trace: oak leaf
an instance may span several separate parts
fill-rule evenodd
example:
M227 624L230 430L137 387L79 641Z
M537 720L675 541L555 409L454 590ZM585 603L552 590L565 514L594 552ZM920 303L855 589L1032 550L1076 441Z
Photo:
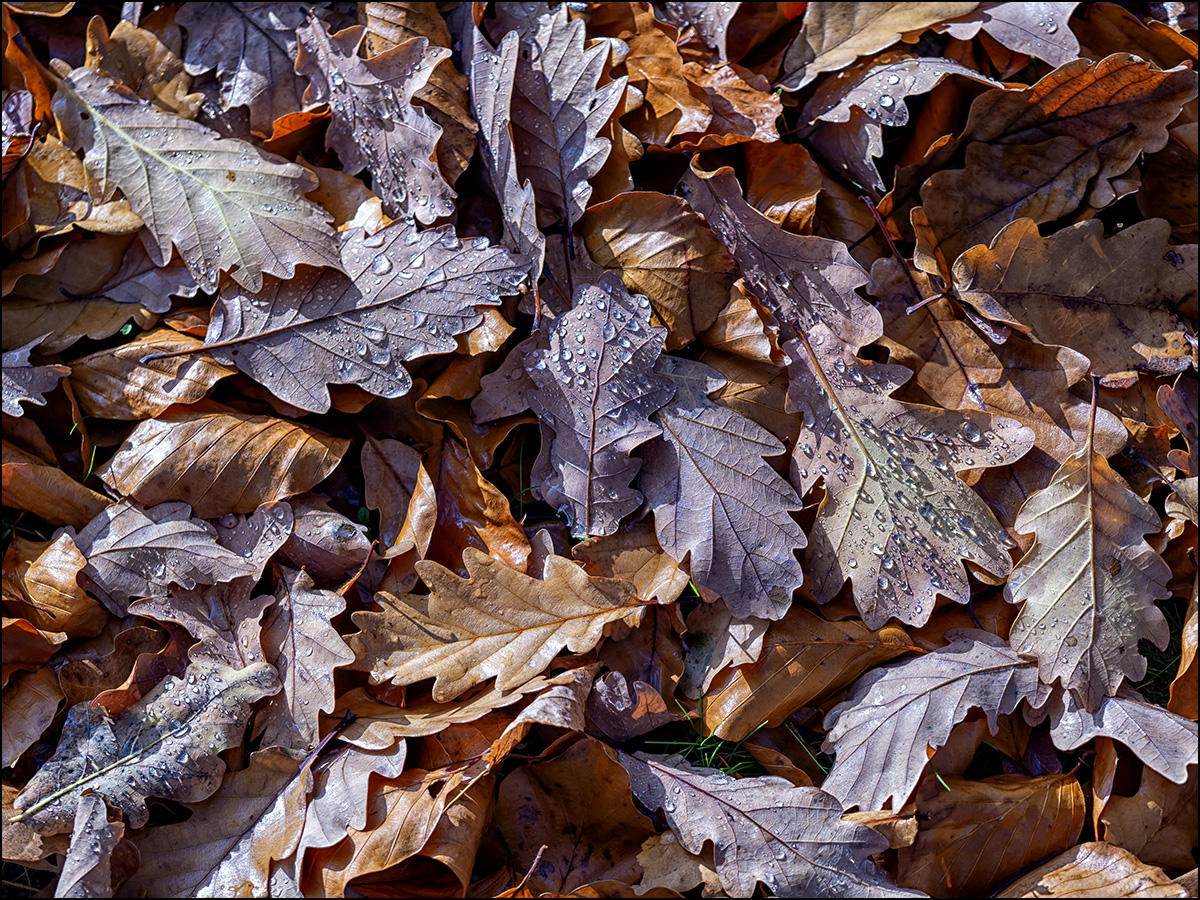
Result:
M106 508L73 538L88 562L81 575L92 592L116 614L123 616L129 600L135 597L163 596L171 583L189 589L201 584L223 582L254 572L254 563L218 543L214 528L191 517L191 507L181 502L169 502L143 509L127 498Z
M3 384L3 412L7 415L18 417L25 415L20 403L25 402L41 405L46 403L45 393L54 389L59 381L71 371L69 367L61 365L34 366L29 363L30 352L41 340L36 340L4 353L2 366Z
M83 897L104 896L112 893L112 852L125 830L123 823L108 823L107 808L103 798L97 794L84 794L79 800L73 825L71 843L61 871L55 894L64 897Z
M887 848L887 840L867 827L842 820L842 806L834 796L815 788L795 787L780 778L768 776L736 779L718 770L692 766L677 757L661 758L642 753L631 756L617 751L620 762L629 773L634 795L650 810L662 810L681 844L692 854L700 854L706 841L713 841L716 867L722 888L732 896L750 896L760 881L776 896L836 897L849 895L873 897L921 896L892 884L868 857Z
M982 2L974 12L938 27L959 40L969 40L982 31L1010 50L1043 60L1054 66L1060 66L1081 56L1079 43L1068 20L1079 3L1075 0L1064 2L1046 2L1028 3Z
M1142 863L1135 855L1120 847L1104 842L1086 842L1063 852L1009 884L997 897L1015 897L1059 895L1069 891L1096 897L1139 896L1185 897L1189 894L1184 887L1172 881L1160 868Z
M1137 650L1137 640L1148 639L1163 649L1169 638L1168 624L1154 602L1169 596L1170 569L1143 537L1158 531L1162 522L1151 507L1134 494L1091 444L1067 458L1048 486L1028 499L1014 525L1019 532L1037 534L1037 542L1015 567L1004 590L1008 602L1024 604L1009 638L1014 651L1037 659L1041 680L1048 684L1058 681L1080 696L1087 710L1094 710L1127 679L1138 680L1145 674L1147 661Z
M927 622L939 594L965 604L970 594L963 558L1002 577L1013 568L1007 548L1011 542L981 498L956 474L964 470L1012 464L1033 445L1033 431L1014 420L971 409L959 412L899 402L888 396L912 375L904 367L862 362L822 324L786 347L792 359L788 409L802 409L806 418L791 461L793 474L804 493L821 479L828 491L810 538L809 556L814 595L822 603L832 600L848 577L854 584L854 599L868 628L880 628L892 615L917 626Z
M301 109L305 83L294 71L297 44L296 29L302 25L309 14L310 6L299 2L277 3L269 6L250 2L215 4L188 2L176 13L176 22L190 33L185 60L188 73L198 76L215 68L223 107L248 106L251 130L261 136L270 136L275 119Z
M1072 750L1099 736L1110 738L1123 744L1135 753L1142 762L1176 784L1184 784L1188 779L1188 767L1197 764L1197 724L1170 712L1161 706L1147 701L1135 691L1124 687L1115 696L1104 697L1093 712L1081 707L1074 696L1067 694L1056 696L1050 705L1051 737L1060 750Z
M826 715L826 749L838 756L822 787L849 808L857 806L863 810L880 810L891 800L893 810L898 810L911 795L928 760L928 750L945 744L952 728L973 708L984 710L993 734L997 731L997 716L1012 713L1023 699L1036 709L1045 704L1050 688L1038 683L1036 665L1013 652L1003 640L985 631L966 629L946 632L950 645L919 657L870 671L856 682L847 698Z
M373 394L397 398L409 390L413 381L400 361L456 349L454 336L479 324L482 316L475 307L497 305L500 295L514 293L525 275L525 266L500 247L491 247L482 237L460 241L449 226L418 232L411 221L401 220L370 236L358 230L342 242L340 270L307 268L288 281L267 277L260 292L252 293L231 285L221 292L203 348L217 360L235 365L289 404L316 412L329 411L329 384L354 384Z
M311 176L298 166L274 160L243 140L223 139L202 125L158 110L95 70L81 68L64 72L54 104L56 118L70 146L84 150L84 164L96 186L97 199L108 199L118 187L147 226L142 234L154 263L167 264L174 244L198 285L208 292L217 290L219 273L232 269L232 278L252 291L260 289L264 274L292 277L298 264L341 267L327 214L302 196L315 185Z
M954 265L954 283L958 296L987 318L1032 335L1043 343L1068 346L1090 358L1092 374L1120 382L1131 369L1173 374L1186 366L1193 353L1177 311L1196 301L1197 261L1195 245L1172 245L1169 225L1161 219L1143 221L1106 238L1102 223L1093 219L1064 229L1047 238L1041 237L1033 220L1023 218L1006 226L989 245L970 248ZM1132 258L1140 262L1132 273L1128 262Z
M681 565L686 561L692 580L724 598L736 618L755 616L774 620L783 616L804 576L793 552L805 546L805 537L789 513L802 505L795 491L762 458L783 453L783 446L773 435L744 417L713 402L707 395L719 389L724 380L704 364L666 355L659 360L657 372L675 382L675 397L652 417L663 432L643 449L644 470L638 483L653 511L660 545Z
M923 269L946 272L961 252L976 244L990 242L1004 226L1025 215L1040 223L1057 220L1084 204L1098 210L1112 203L1120 192L1114 181L1131 166L1140 153L1160 150L1168 141L1167 125L1177 116L1182 105L1196 96L1196 72L1180 67L1165 72L1136 56L1115 53L1098 63L1073 59L1025 90L994 90L981 95L972 105L967 127L957 141L936 151L921 164L923 174L933 171L920 190L930 235L919 239L945 259L937 268L925 261ZM965 146L965 168L949 169L947 157L955 146Z
M323 23L316 19L296 32L301 47L295 70L309 77L311 83L305 94L306 105L329 103L333 117L326 136L326 146L336 151L347 175L370 170L374 189L382 199L385 213L392 218L411 216L426 225L453 212L455 193L442 177L436 162L435 148L442 129L422 109L412 103L414 93L428 81L434 69L450 53L446 48L431 47L423 37L410 40L366 61L356 55L366 31L360 25L330 35Z
M201 801L218 789L226 766L218 753L238 741L253 703L280 690L279 679L273 667L258 662L239 671L211 664L193 664L182 678L169 677L118 718L113 718L103 707L81 702L70 709L56 752L36 773L15 801L21 819L28 819L39 833L52 834L70 831L81 790L88 788L104 796L109 803L125 814L134 828L142 827L150 817L145 800L153 795L189 802Z
M427 596L378 594L383 610L353 614L354 621L363 630L349 639L357 657L353 668L369 672L372 683L408 684L434 677L433 697L440 702L451 700L472 686L495 676L497 689L513 690L542 672L564 646L579 654L592 648L617 621L640 619L644 606L625 582L589 578L580 566L555 555L547 559L544 581L531 578L499 563L472 547L462 553L469 577L461 578L435 562L417 562L417 570L432 592Z
M571 310L556 318L549 327L546 350L533 350L526 358L526 368L536 387L527 398L543 424L554 432L552 441L543 450L553 474L539 481L542 497L564 515L574 537L609 534L642 503L642 495L629 486L641 463L630 455L637 446L662 433L649 418L671 398L674 390L669 380L652 371L662 349L665 330L651 326L650 302L645 296L628 294L615 275L605 275L598 284L578 287Z

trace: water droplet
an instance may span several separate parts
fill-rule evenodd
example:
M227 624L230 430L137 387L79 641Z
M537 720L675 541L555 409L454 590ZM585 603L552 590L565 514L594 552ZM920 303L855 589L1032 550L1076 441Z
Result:
M885 108L889 108L893 106L895 101L890 95L882 95L879 100L879 104Z
M899 83L899 76L895 74L890 74L887 80L889 84L895 84Z
M385 256L377 256L373 261L370 268L372 273L377 276L382 276L392 271L393 265L390 259Z
M970 420L966 420L959 426L959 433L963 439L973 444L978 444L982 439L982 434L979 428Z

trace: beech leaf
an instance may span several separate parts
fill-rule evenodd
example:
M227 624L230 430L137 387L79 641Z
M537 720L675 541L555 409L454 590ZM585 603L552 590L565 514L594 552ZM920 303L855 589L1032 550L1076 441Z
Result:
M896 42L903 33L920 31L938 22L970 13L980 4L973 2L916 3L912 2L856 2L852 3L816 4L807 10L802 31L787 50L783 58L780 82L787 90L798 90L824 72L840 69L853 62L856 58L879 51Z
M410 595L398 597L382 592L377 596L384 609L353 614L354 621L363 630L349 639L357 657L353 668L370 672L371 682L404 685L434 677L433 698L441 703L452 699L473 685L494 677L499 690L510 691L540 674L564 646L578 654L592 649L614 623L627 619L636 624L645 608L625 581L589 578L579 565L558 556L547 557L544 580L537 580L509 568L470 546L462 552L469 577L461 578L436 562L418 561L417 570L432 592L427 596Z
M833 708L824 719L828 732L825 745L826 752L836 752L837 758L822 787L849 808L880 811L891 800L893 810L899 810L911 795L929 759L928 750L945 744L954 725L963 720L973 707L984 711L993 734L997 732L997 716L1011 713L1024 698L1036 709L1045 704L1050 689L1038 682L1036 665L1013 652L1000 637L976 629L956 629L945 633L950 645L888 667L874 668L855 683L847 699Z
M212 518L231 512L251 512L263 503L305 492L328 476L346 452L350 442L283 419L243 414L208 404L177 408L154 419L142 420L99 475L115 491L151 507L169 501L187 501L199 517Z
M675 397L652 417L663 433L643 449L644 470L639 483L653 511L660 545L676 562L687 563L692 580L724 598L735 618L757 617L774 620L783 616L804 576L793 552L805 546L805 537L789 514L802 505L794 490L762 458L783 453L783 446L774 436L748 419L710 400L708 395L721 388L725 380L707 366L686 359L663 356L655 370L675 383Z
M382 198L384 211L392 218L411 216L426 225L453 212L455 193L441 176L436 159L436 144L443 131L422 108L412 103L414 93L426 84L436 66L450 54L446 48L431 47L425 38L414 38L365 61L356 55L366 30L358 25L331 36L320 21L315 19L297 32L301 47L295 70L309 77L311 84L305 95L306 105L329 103L333 118L326 136L326 146L336 151L347 175L370 170L374 190Z
M618 759L629 773L634 795L647 809L662 810L681 844L692 854L701 854L706 841L713 841L716 867L722 888L732 896L751 896L759 881L776 896L832 897L915 897L923 894L896 887L869 857L888 848L887 839L865 826L843 820L841 804L825 790L797 786L773 776L735 778L719 770L692 766L679 758L619 753Z
M548 448L552 478L540 482L543 498L565 516L575 538L612 534L622 519L642 504L642 495L629 486L641 463L629 455L637 446L662 433L648 418L666 403L675 391L670 381L652 371L661 351L666 329L651 327L650 301L642 295L630 296L616 276L605 274L598 284L579 287L570 310L555 319L548 331L548 349L532 351L526 358L526 368L536 387L528 396L532 409L555 434Z
M206 291L216 292L220 272L231 270L233 279L250 290L259 290L265 273L291 278L297 265L341 267L328 214L302 195L315 187L315 179L299 166L269 158L248 142L222 138L200 124L160 111L98 72L83 67L65 73L54 102L55 115L70 147L83 150L89 179L96 182L96 199L108 199L119 188L147 227L142 233L154 263L165 265L175 245L196 282Z
M330 407L329 384L354 384L371 393L396 398L407 392L413 381L400 362L429 354L451 352L457 347L453 336L477 326L483 317L475 307L496 305L501 295L514 293L525 276L525 266L500 247L489 246L485 238L459 240L450 226L418 232L410 221L401 220L370 236L358 230L343 242L341 269L304 269L289 281L267 278L261 291L254 294L230 285L220 294L204 349L219 361L234 364L283 400L302 409L325 413Z
M125 814L134 828L140 828L148 822L147 797L156 796L187 802L201 801L218 789L226 766L219 752L239 741L251 706L262 697L276 693L281 685L273 667L257 662L239 671L209 663L191 665L183 678L168 677L116 719L101 706L84 702L71 707L55 754L41 767L14 802L21 820L27 819L40 834L52 834L70 831L81 790L87 788L104 796L111 805Z

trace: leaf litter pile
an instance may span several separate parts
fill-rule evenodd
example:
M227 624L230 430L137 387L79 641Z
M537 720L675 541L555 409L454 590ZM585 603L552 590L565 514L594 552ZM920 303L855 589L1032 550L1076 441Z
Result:
M780 896L1195 895L1197 830L1197 24L1195 3L249 3L10 3L3 6L4 856L10 871L52 870L56 896Z

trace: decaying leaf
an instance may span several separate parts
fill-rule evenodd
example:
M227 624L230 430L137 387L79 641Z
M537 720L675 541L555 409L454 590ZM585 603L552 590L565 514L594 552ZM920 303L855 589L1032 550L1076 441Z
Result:
M265 274L292 277L297 265L341 267L328 215L302 196L316 185L301 167L271 159L248 142L221 138L200 124L158 110L93 69L63 70L61 87L55 101L55 115L70 145L85 152L84 162L99 199L107 199L119 188L146 225L146 247L159 266L169 261L172 246L176 246L196 281L205 291L216 291L220 272L232 270L232 278L250 290L259 290Z
M613 275L605 275L598 284L579 287L571 310L555 319L549 331L547 350L534 350L526 357L526 368L536 387L527 395L531 406L554 436L547 449L552 475L540 482L542 496L562 513L576 538L613 533L623 518L641 505L643 495L629 486L640 465L630 454L637 446L662 433L649 418L669 400L674 390L671 381L652 371L661 351L665 330L650 326L650 301L642 295L630 295Z
M251 706L259 699L279 691L279 679L273 667L261 662L239 671L212 665L193 664L183 678L165 678L154 690L118 718L111 717L104 708L81 702L70 709L56 753L36 773L14 803L23 818L42 834L70 832L81 790L86 788L98 793L127 816L132 827L143 827L149 816L145 800L154 795L195 802L210 796L220 784L226 766L218 754L239 739Z
M434 677L433 698L445 703L473 685L494 677L500 690L512 690L542 672L563 646L578 654L592 648L616 621L640 619L644 607L625 582L589 578L580 566L560 557L548 557L544 580L534 579L506 567L471 547L462 553L469 577L463 579L436 563L422 560L416 568L432 592L427 596L409 595L402 597L379 594L382 611L355 613L353 619L364 630L350 638L356 657L355 668L370 672L373 684L389 680L399 686Z
M781 778L767 777L736 779L718 770L693 767L680 759L618 753L619 760L630 775L633 791L643 805L663 812L682 845L692 854L699 854L708 840L714 843L716 867L722 888L733 896L749 896L760 881L777 896L835 897L849 895L875 897L920 896L892 884L868 857L887 848L887 840L865 826L841 820L842 807L836 798L817 788L795 787Z
M515 293L525 274L525 267L500 247L491 247L482 237L460 241L449 227L418 232L410 221L401 220L370 236L359 230L343 242L338 268L306 269L288 281L267 277L260 292L252 293L230 285L220 294L204 349L216 359L236 366L293 406L323 413L330 408L329 384L354 384L371 393L393 398L408 392L412 382L401 361L456 349L454 336L477 325L482 317L475 307L495 305L503 294Z
M711 401L707 396L721 387L723 380L706 366L679 357L661 357L656 371L674 382L675 397L651 418L662 428L662 435L643 448L644 471L638 482L653 510L660 545L679 563L686 563L692 580L723 597L736 618L755 616L774 620L783 616L804 576L793 552L805 546L805 537L789 514L801 504L794 490L762 458L781 454L783 447L774 436L748 419Z

